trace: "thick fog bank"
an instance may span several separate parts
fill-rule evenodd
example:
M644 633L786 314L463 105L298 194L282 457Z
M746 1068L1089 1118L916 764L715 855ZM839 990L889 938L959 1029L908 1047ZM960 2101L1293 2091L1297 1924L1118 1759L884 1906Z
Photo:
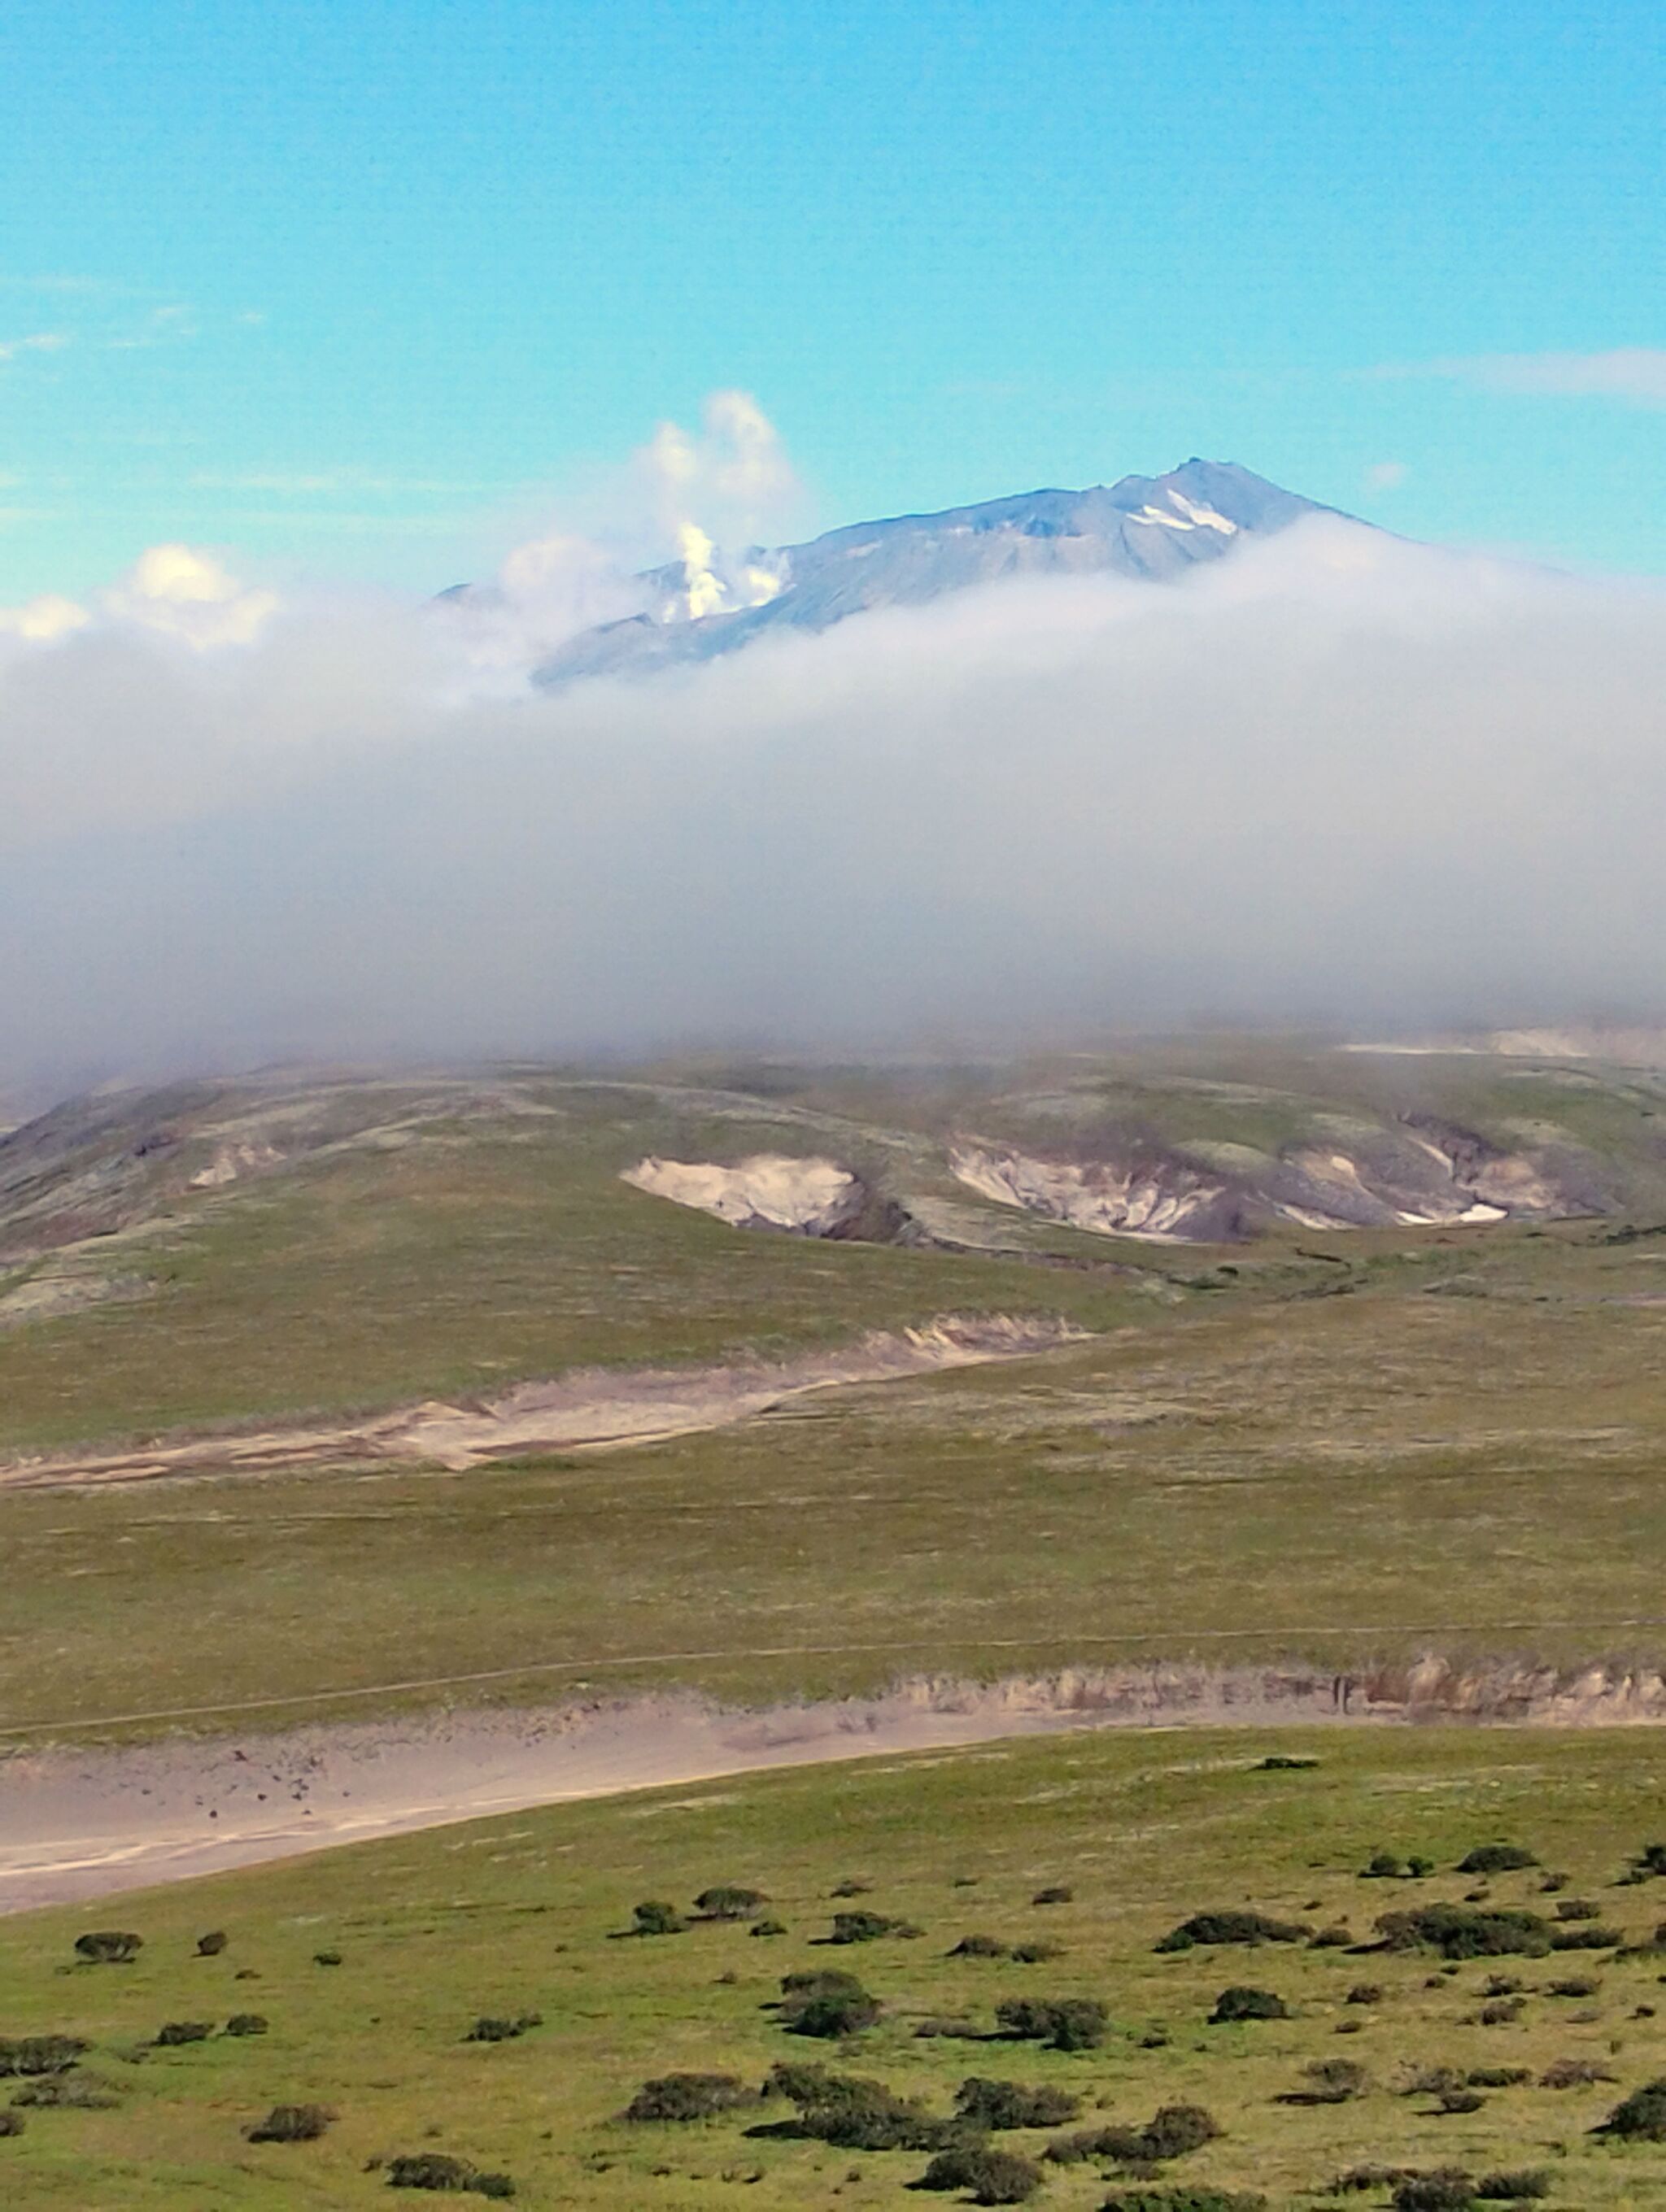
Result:
M227 1062L276 1054L563 1052L740 1038L814 1045L1012 1037L1192 1019L1426 1024L1665 1012L1666 593L1648 584L1595 583L1408 545L1341 522L1316 521L1167 586L1092 578L1006 583L764 644L699 669L541 696L470 659L450 616L367 601L292 607L210 651L164 631L100 623L0 659L0 1079Z

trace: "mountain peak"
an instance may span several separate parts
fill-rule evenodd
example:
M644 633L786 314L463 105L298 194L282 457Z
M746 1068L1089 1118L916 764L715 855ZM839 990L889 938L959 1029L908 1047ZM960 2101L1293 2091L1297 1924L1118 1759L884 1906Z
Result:
M536 679L548 688L595 674L635 674L732 653L771 630L825 629L873 608L925 603L974 585L1018 574L1109 573L1160 582L1227 553L1243 538L1268 535L1323 508L1234 463L1192 457L1164 475L1075 489L1046 488L964 507L843 526L801 545L752 550L741 573L741 603L708 610L712 592L695 590L678 562L648 574L657 610L581 632L542 666Z

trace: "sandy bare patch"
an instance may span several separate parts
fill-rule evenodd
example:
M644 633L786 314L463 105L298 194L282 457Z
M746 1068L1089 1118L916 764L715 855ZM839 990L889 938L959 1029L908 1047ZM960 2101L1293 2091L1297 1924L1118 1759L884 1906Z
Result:
M637 1443L733 1424L808 1391L920 1376L945 1369L1024 1357L1082 1340L1085 1333L1054 1318L948 1316L913 1330L870 1333L848 1345L775 1363L750 1360L672 1370L576 1370L554 1380L522 1383L494 1398L464 1403L431 1401L356 1424L266 1430L120 1453L15 1462L0 1468L0 1488L58 1487L203 1473L265 1473L307 1464L372 1460L435 1462L454 1471L520 1452Z
M982 1685L939 1676L914 1680L880 1697L734 1711L692 1694L293 1729L277 1735L166 1741L137 1748L17 1752L0 1760L0 1912L117 1893L339 1844L549 1803L781 1767L988 1742L1040 1732L1097 1728L1466 1721L1582 1726L1666 1723L1666 1682L1658 1673L1513 1668L1461 1671L1431 1657L1411 1665L1345 1676L1297 1664L1223 1668L1175 1664L1073 1669Z

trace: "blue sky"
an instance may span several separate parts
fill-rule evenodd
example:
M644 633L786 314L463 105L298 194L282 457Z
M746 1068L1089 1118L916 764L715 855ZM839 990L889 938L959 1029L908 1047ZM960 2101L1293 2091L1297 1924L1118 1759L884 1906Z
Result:
M593 0L10 0L0 15L0 599L95 588L163 538L230 550L249 572L372 579L426 590L493 566L506 546L565 513L593 514L610 471L666 416L691 421L714 387L751 390L776 424L806 488L796 528L1168 467L1193 452L1231 459L1410 534L1511 546L1594 568L1666 570L1666 316L1661 17L1657 2L1259 0L825 0L817 6Z

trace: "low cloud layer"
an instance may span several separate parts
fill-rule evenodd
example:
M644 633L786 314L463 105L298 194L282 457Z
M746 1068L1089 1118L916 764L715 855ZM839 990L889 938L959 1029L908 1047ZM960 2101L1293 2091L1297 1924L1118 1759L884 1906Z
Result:
M1432 550L1322 518L1163 586L1093 577L1009 582L764 643L701 668L538 696L520 684L526 636L509 624L485 652L454 612L341 599L275 607L224 573L150 557L82 624L0 640L0 1089L289 1056L562 1053L700 1042L972 1044L1203 1019L1411 1024L1664 1013L1666 594ZM532 579L595 615L621 583L576 542Z

